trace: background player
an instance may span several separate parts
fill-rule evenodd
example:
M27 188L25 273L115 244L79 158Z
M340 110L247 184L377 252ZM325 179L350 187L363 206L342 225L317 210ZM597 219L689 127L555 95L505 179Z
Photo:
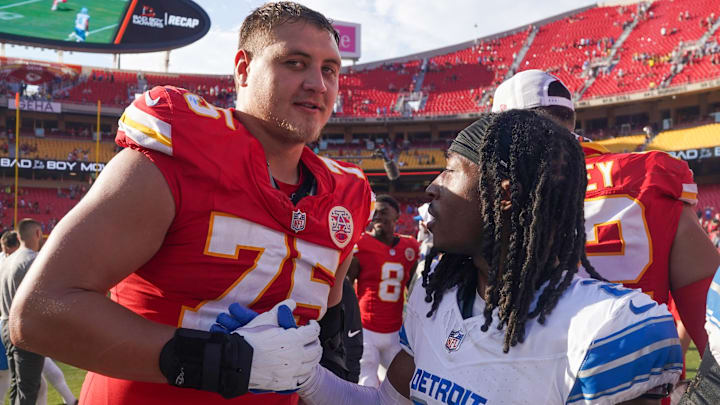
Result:
M340 61L337 32L323 15L295 3L269 3L253 11L242 24L234 68L238 109L218 109L185 89L156 87L137 99L121 117L116 141L125 148L108 165L83 200L57 225L20 290L10 320L15 342L81 368L89 369L79 403L96 404L294 404L297 395L245 395L228 401L224 399L251 389L296 389L305 370L320 358L315 320L321 318L322 340L343 332L339 308L343 283L352 250L370 217L372 194L363 172L355 166L320 158L304 145L316 139L329 118L337 96ZM237 301L261 314L289 297L298 302L294 315L303 326L289 333L287 338L261 330L245 331L243 336L205 333L229 302ZM265 344L280 340L288 350L265 352Z
M376 199L375 210L369 231L364 233L357 244L352 262L348 271L348 277L352 283L357 279L357 291L363 328L363 354L361 360L360 384L375 387L379 386L378 368L381 364L385 370L400 349L398 333L402 324L402 315L405 298L405 288L417 263L419 250L419 244L413 237L396 234L395 230L400 212L400 206L394 198L388 195L378 195Z
M693 206L697 200L697 189L687 163L660 151L637 153L612 154L600 145L583 142L589 178L585 204L585 221L588 257L594 268L605 278L632 288L640 288L659 303L667 303L671 292L682 321L702 355L708 337L703 328L707 290L715 270L720 264L720 256L699 225ZM512 109L531 109L539 111L572 131L575 126L575 114L570 93L561 81L554 76L539 70L528 70L519 73L500 85L496 91L492 110L496 112Z
M53 5L52 3L51 11L56 11L58 8L58 4L62 3L64 4L68 1L66 0L53 0Z
M73 39L77 42L84 42L88 36L89 24L90 16L87 8L83 7L80 11L76 16L74 26L74 31L68 37L68 39Z

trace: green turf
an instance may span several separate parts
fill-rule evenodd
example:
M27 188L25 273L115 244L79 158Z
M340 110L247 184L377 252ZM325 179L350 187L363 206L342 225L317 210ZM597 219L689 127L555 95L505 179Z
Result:
M75 17L82 7L88 7L90 16L89 29L90 34L87 38L87 42L110 43L123 12L128 3L123 0L69 0L65 3L59 3L57 11L51 11L52 0L0 0L0 32L18 35L31 36L63 41L68 40L68 35L74 31ZM94 33L92 31L101 29L110 27Z
M79 397L81 388L85 377L86 371L58 362L56 362L63 372L67 383L70 389L76 397ZM63 398L50 386L48 388L47 405L56 405L63 404ZM9 400L5 398L4 404L9 405Z
M697 349L692 342L686 354L686 378L693 378L696 374L699 367L700 361L701 360Z

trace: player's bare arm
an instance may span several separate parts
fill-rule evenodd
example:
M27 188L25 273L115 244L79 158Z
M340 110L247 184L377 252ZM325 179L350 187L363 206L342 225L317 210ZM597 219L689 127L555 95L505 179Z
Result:
M410 395L409 387L415 368L414 358L402 349L395 357L389 367L387 373L387 378L395 390L404 397L409 399Z
M330 291L328 299L328 309L336 305L339 305L342 299L343 284L342 281L346 276L353 260L352 252L340 265L337 270L335 276L336 281Z
M720 264L720 254L709 239L707 235L698 222L696 214L692 206L684 205L678 224L678 229L672 247L670 265L671 288L675 290L681 288L697 281L712 277Z
M673 297L684 325L698 348L702 354L707 342L707 336L704 329L705 319L705 300L707 289L714 274L720 263L720 255L704 231L700 226L693 208L685 204L681 213L676 234L672 245L670 257L670 283Z
M157 251L174 216L174 202L169 188L160 172L153 163L139 152L125 149L110 162L83 200L59 223L43 248L17 293L11 313L11 332L13 341L22 348L47 355L72 365L120 378L152 382L167 382L158 365L158 357L163 346L173 335L175 328L146 320L110 300L106 295L109 289L149 260Z
M359 262L357 258L353 257L352 263L351 261L347 274L346 278L347 277L351 284L354 284L360 272L360 266Z

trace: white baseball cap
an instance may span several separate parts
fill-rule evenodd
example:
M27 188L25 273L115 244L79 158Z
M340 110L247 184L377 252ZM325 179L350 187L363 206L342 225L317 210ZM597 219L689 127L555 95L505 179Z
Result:
M492 112L495 113L513 109L528 109L536 107L551 106L562 106L574 110L573 102L569 98L548 95L548 91L551 83L557 82L567 89L567 87L555 76L540 70L533 69L520 72L504 82L496 89L493 101Z

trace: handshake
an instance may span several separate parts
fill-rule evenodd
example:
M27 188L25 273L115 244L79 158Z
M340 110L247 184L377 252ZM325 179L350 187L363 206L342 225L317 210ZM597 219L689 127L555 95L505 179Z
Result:
M248 387L252 393L272 391L283 393L295 392L309 381L321 359L323 350L319 341L320 327L317 321L311 320L309 324L300 327L296 325L292 312L296 305L294 300L288 299L279 303L269 311L259 314L237 303L230 305L228 313L221 313L209 331L241 335L252 348L253 353Z
M323 351L319 338L320 326L314 319L307 325L299 327L295 324L292 312L296 305L293 300L289 299L279 303L269 311L259 315L255 312L237 303L231 305L228 313L221 313L209 332L183 328L177 329L173 338L166 343L160 354L159 365L169 384L183 388L192 388L219 393L226 398L232 398L249 392L268 392L291 393L303 388L317 372Z

